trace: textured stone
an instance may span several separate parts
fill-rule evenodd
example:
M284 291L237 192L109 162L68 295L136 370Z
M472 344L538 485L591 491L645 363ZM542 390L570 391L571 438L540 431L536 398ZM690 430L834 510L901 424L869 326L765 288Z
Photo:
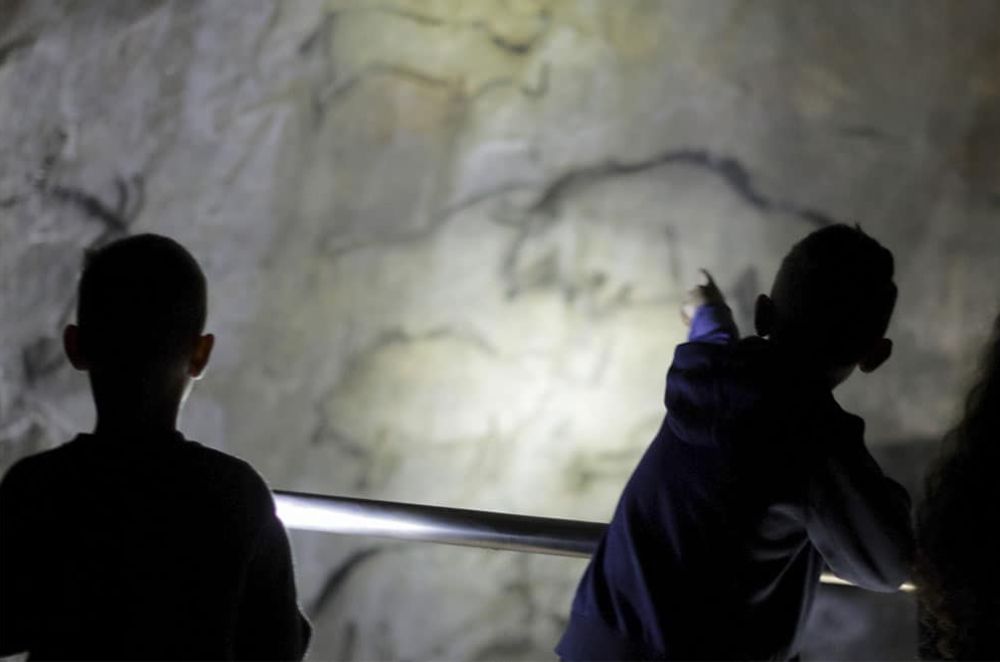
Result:
M74 281L84 250L132 231L169 233L192 248L211 280L211 328L220 338L212 369L190 402L183 425L187 434L251 460L276 487L602 520L660 420L663 373L684 331L675 309L702 265L714 270L748 332L753 298L769 281L790 243L831 219L857 221L896 252L901 296L893 332L898 354L882 372L846 384L841 399L867 418L874 442L937 438L950 422L995 308L1000 262L1000 44L996 3L886 2L462 0L223 2L21 0L0 8L0 471L25 454L57 444L91 422L85 380L59 359L59 329L72 316ZM545 657L563 623L580 562L295 534L303 598L317 622L316 658L521 659Z

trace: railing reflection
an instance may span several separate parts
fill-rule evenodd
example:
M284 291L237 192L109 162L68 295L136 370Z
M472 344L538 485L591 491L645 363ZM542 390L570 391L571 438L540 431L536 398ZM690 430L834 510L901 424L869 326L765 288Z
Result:
M277 514L288 528L357 536L368 536L393 539L586 558L593 553L606 527L603 523L575 520L539 517L484 511L281 491L275 491ZM823 583L851 586L851 584L829 573L824 573ZM906 584L902 590L911 592L914 586Z

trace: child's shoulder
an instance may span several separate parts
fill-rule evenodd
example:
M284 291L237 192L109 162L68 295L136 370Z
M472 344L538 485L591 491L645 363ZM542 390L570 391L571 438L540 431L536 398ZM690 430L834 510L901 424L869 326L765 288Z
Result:
M20 458L4 473L0 482L4 499L8 499L13 503L23 500L29 503L35 502L42 495L51 491L53 485L64 484L62 478L69 469L75 465L73 457L75 448L70 441L58 446Z
M245 494L249 493L261 498L270 499L270 489L261 474L247 461L237 456L204 445L199 442L185 439L182 443L183 452L188 456L188 462L199 467L204 474L212 477L215 481L226 484L230 488L237 489Z
M52 448L40 451L20 458L10 467L4 476L4 481L26 480L35 478L40 474L73 461L73 457L80 446L78 437Z

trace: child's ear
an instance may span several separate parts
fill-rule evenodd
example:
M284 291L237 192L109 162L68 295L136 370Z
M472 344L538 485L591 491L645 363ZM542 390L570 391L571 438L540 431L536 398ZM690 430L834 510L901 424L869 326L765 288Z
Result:
M200 379L203 375L209 361L214 345L214 334L206 334L199 337L191 356L188 367L188 375L194 379Z
M759 336L765 337L771 334L774 330L776 313L774 303L766 294L760 294L756 300L755 309L755 328Z
M858 364L860 370L864 373L871 373L887 361L892 354L893 346L893 342L887 338L881 338L875 345Z
M64 350L72 366L76 369L81 371L85 371L89 369L89 363L85 358L81 347L79 329L78 325L69 324L64 328L63 337L63 342Z

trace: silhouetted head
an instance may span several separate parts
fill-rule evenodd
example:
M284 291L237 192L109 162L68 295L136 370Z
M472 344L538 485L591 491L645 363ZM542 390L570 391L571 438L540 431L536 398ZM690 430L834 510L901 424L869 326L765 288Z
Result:
M204 274L191 254L178 243L166 237L144 234L116 241L87 256L79 287L77 325L68 325L64 337L67 353L74 366L90 372L96 398L106 397L139 399L180 397L189 379L198 377L204 369L213 344L213 336L203 334L207 311L207 289Z
M770 297L762 294L757 302L756 323L758 333L784 346L808 367L823 374L831 387L840 383L858 366L865 372L873 371L888 359L892 350L892 342L884 337L896 301L897 289L893 281L894 262L892 253L857 227L833 225L814 232L795 245L783 261L774 282Z

